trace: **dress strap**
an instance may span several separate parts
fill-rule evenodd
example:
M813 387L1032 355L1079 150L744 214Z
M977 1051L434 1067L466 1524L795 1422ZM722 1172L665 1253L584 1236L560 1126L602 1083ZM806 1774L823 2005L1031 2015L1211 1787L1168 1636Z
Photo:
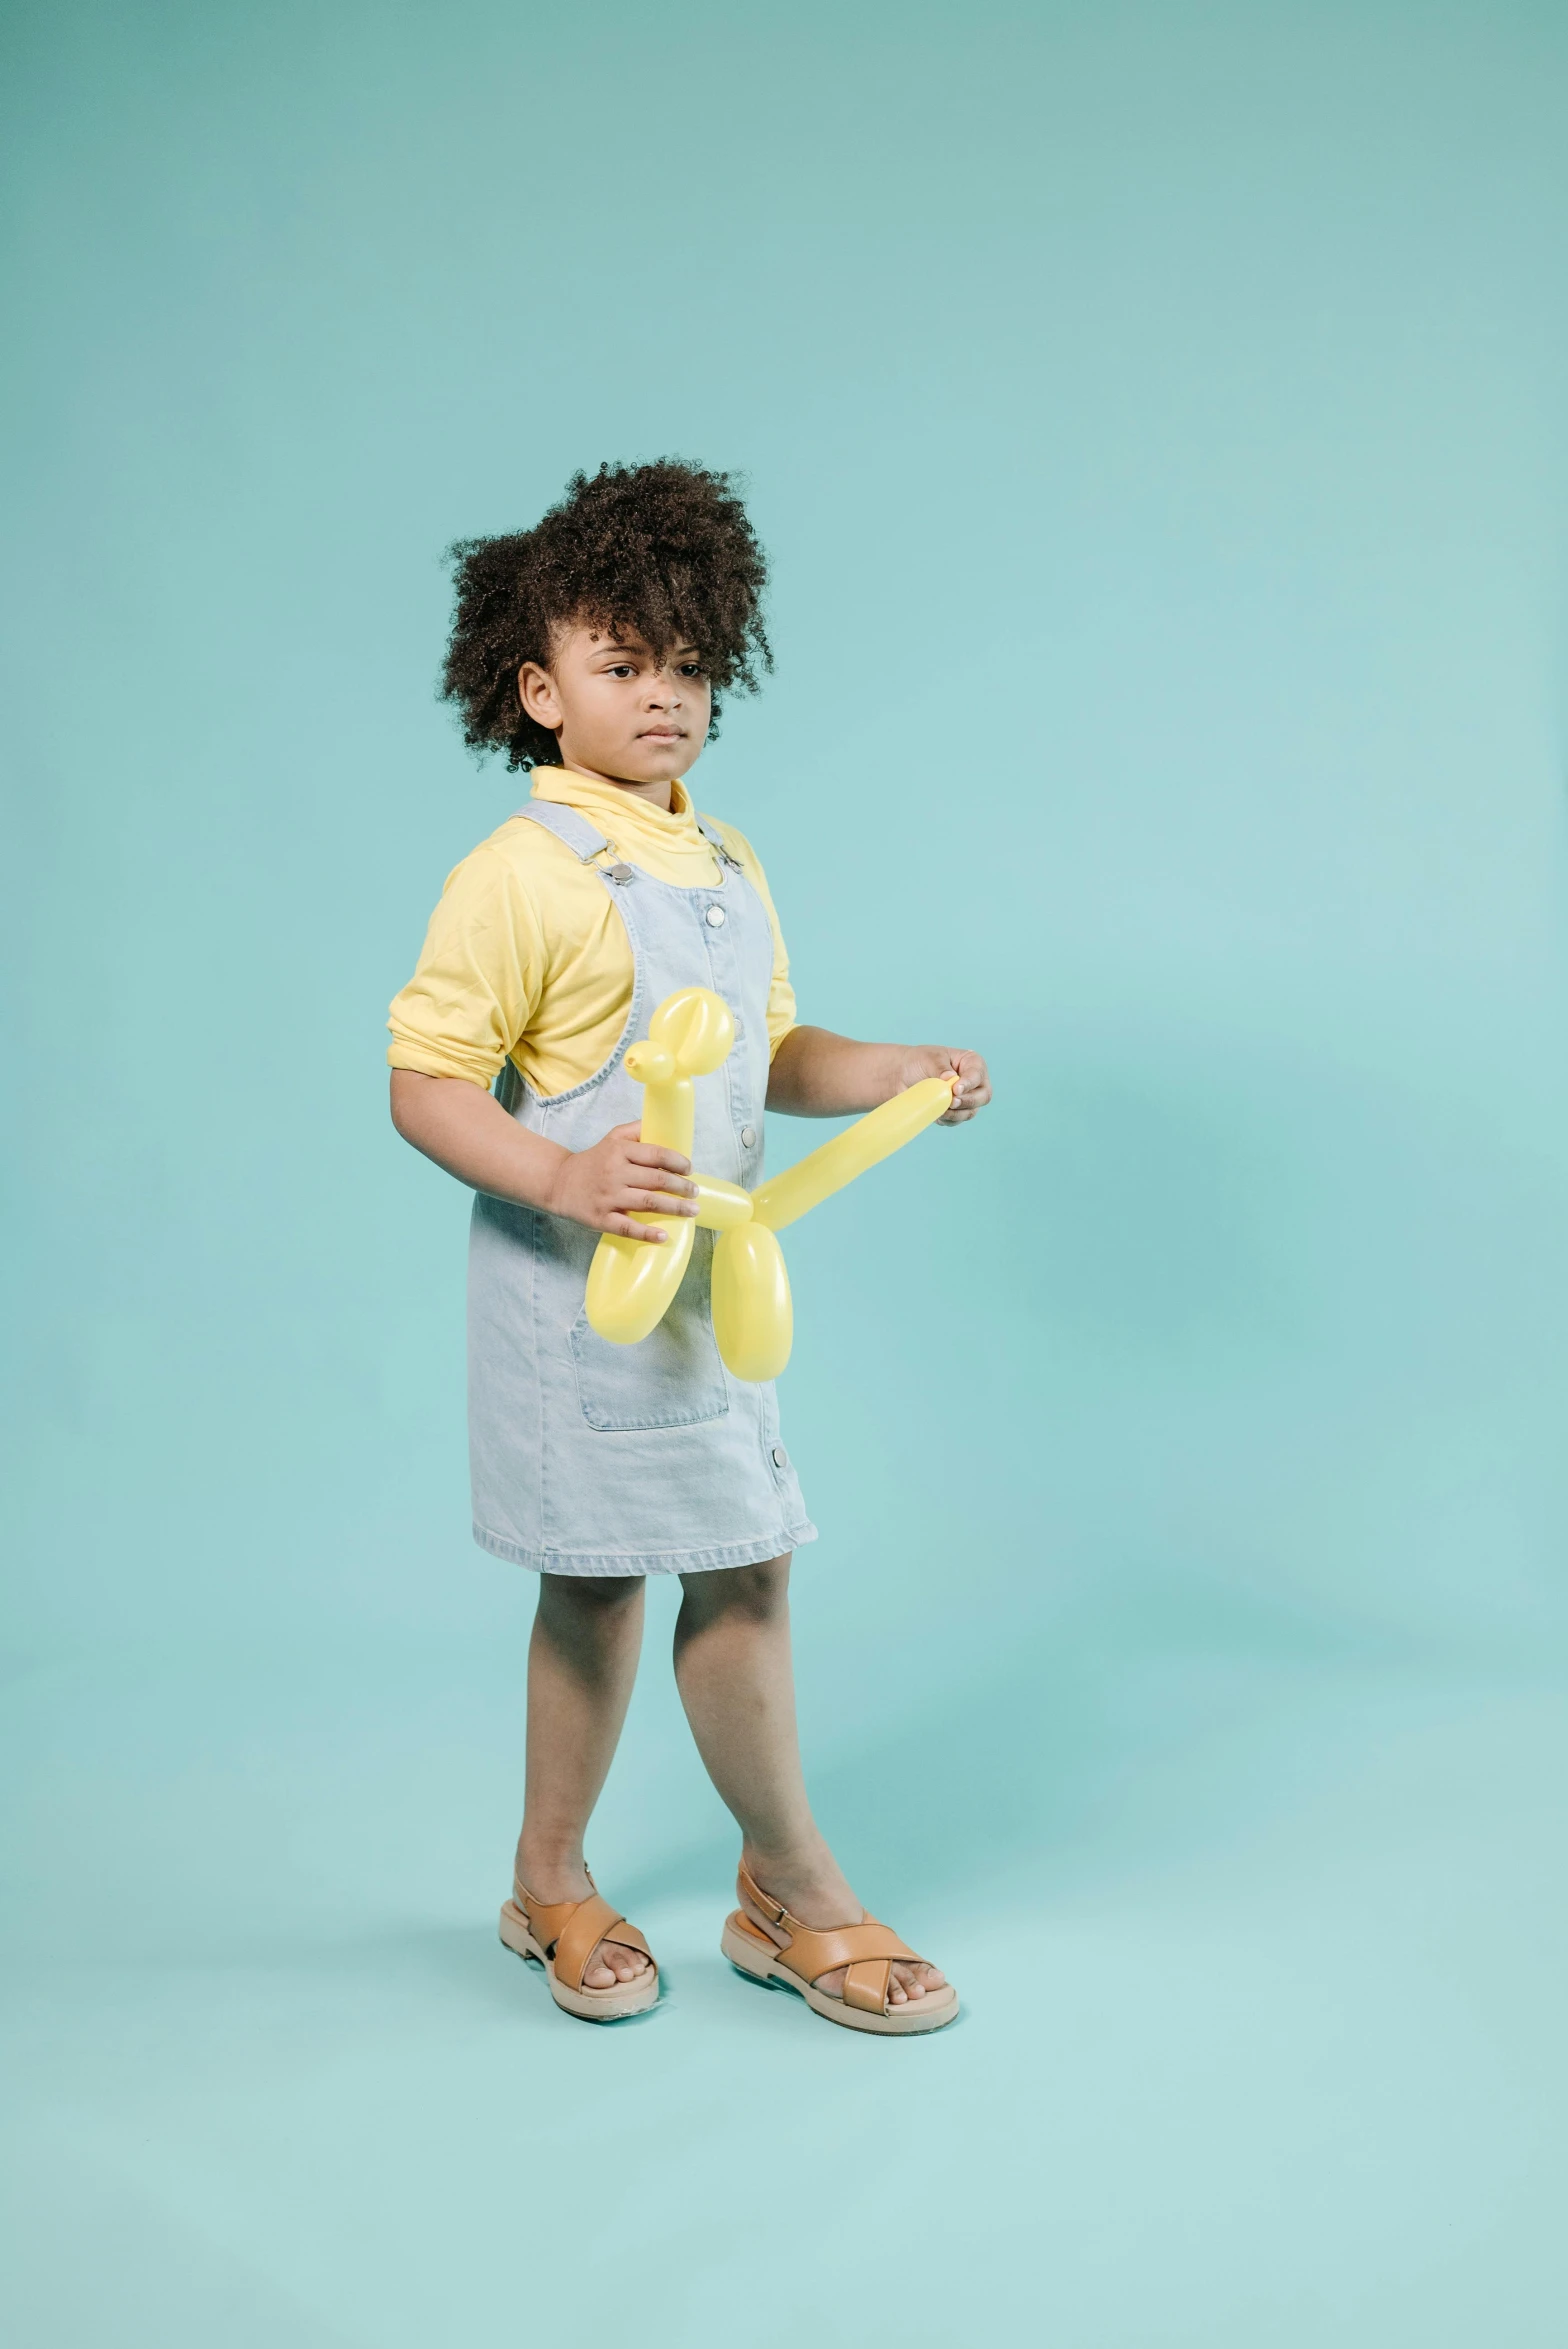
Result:
M538 824L561 840L585 865L611 846L610 842L580 814L566 806L549 801L531 800L515 811L515 815Z
M741 862L727 846L720 828L709 818L693 809L694 818L699 830L718 855L724 864L737 871L742 869Z

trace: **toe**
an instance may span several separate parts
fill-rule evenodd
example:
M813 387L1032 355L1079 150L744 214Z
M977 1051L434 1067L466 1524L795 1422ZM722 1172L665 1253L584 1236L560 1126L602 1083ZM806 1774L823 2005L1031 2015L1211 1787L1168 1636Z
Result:
M922 1962L895 1966L890 1987L890 1998L895 2002L918 2000L945 1987L945 1979L937 1969Z

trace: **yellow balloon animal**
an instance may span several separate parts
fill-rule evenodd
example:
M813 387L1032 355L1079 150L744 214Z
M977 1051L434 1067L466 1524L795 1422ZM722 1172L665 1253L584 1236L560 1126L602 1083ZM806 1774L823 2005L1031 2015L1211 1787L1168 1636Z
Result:
M776 1377L790 1358L793 1325L789 1283L776 1233L916 1136L946 1110L952 1098L950 1080L930 1077L905 1090L754 1193L693 1171L698 1211L695 1218L640 1213L631 1220L661 1225L671 1236L662 1247L611 1234L601 1237L591 1262L586 1291L587 1321L605 1339L622 1344L638 1343L657 1325L677 1293L699 1225L719 1233L712 1262L712 1317L719 1353L734 1376L753 1383ZM627 1049L625 1068L645 1089L640 1139L691 1157L694 1128L693 1078L719 1069L735 1041L733 1016L723 998L707 988L689 987L667 997L652 1016L649 1039Z

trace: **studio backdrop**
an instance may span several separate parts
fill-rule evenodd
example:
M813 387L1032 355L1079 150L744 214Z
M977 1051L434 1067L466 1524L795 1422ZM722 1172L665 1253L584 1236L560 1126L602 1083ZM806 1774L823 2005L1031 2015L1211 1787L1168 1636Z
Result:
M20 2074L17 2340L418 2345L469 2339L515 2304L612 2334L707 2348L745 2305L750 2339L958 2344L1031 2316L1062 2349L1555 2343L1563 1904L1546 1861L1565 1760L1568 1253L1562 686L1568 18L1543 4L1018 4L602 6L65 0L11 9L7 38L7 961L11 1935ZM436 696L452 539L533 521L579 467L670 453L736 472L771 560L774 678L730 707L692 785L764 858L808 1022L987 1053L995 1107L918 1142L790 1234L797 1326L783 1425L821 1535L795 1576L802 1714L818 1806L865 1898L962 1977L969 2021L877 2071L723 1976L714 1946L734 1852L669 1688L667 1589L590 1859L673 1953L671 2010L621 2037L572 2036L492 1943L519 1802L529 1579L470 1545L463 1412L464 1196L390 1132L382 1025L447 870L525 796L526 779L470 761ZM775 1168L823 1136L770 1119Z

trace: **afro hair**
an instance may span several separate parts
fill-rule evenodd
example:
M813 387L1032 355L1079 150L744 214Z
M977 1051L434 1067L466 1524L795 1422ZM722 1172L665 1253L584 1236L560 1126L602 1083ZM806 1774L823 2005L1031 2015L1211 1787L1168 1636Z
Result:
M563 496L531 530L459 541L448 551L456 582L456 611L440 689L461 713L465 742L476 751L504 749L511 769L554 763L559 755L556 736L529 718L518 702L517 676L525 661L548 667L557 630L578 625L635 632L657 653L685 643L698 648L713 691L713 733L723 691L755 692L773 661L761 613L767 561L729 476L682 460L665 459L635 466L604 463L593 476L575 474Z

